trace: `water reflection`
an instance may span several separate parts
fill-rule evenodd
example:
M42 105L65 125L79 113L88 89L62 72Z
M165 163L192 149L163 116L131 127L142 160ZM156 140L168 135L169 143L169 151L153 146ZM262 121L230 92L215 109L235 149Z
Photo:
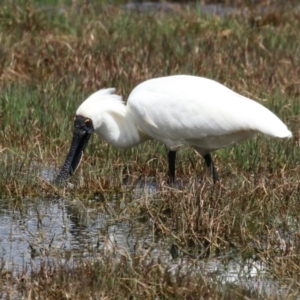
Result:
M148 1L142 2L137 2L133 1L123 5L123 8L140 12L157 12L161 11L168 12L178 12L178 10L183 8L195 10L200 13L210 15L224 16L228 16L242 13L242 10L234 7L218 3L207 3L205 4L201 3L197 3L196 5L191 2L184 3L178 4L179 3L159 2Z
M107 254L117 261L123 256L130 257L136 254L144 255L151 261L159 260L163 264L169 268L170 272L175 272L179 270L183 273L190 274L195 273L204 275L213 282L219 282L226 286L226 284L233 284L264 294L277 296L284 291L279 283L268 278L267 266L254 258L243 260L239 257L218 257L212 258L207 261L188 257L180 253L174 256L171 250L170 241L159 239L152 230L151 220L141 223L125 215L117 219L113 217L116 204L112 199L109 210L113 214L100 212L92 205L84 207L80 201L71 202L63 199L53 201L40 199L28 201L23 200L20 210L16 210L13 203L3 200L0 205L0 256L6 268L15 272L24 270L25 265L30 272L29 265L37 268L42 264L49 264L58 262L62 264L72 262L79 258L100 258ZM154 182L149 185L140 182L134 194L140 198L146 195L154 195L156 190Z

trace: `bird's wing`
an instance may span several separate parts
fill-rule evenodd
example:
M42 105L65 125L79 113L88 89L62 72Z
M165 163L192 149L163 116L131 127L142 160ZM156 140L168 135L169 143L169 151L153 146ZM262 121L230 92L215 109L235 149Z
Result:
M166 139L175 140L197 140L212 137L218 137L226 135L234 135L234 133L249 132L260 132L268 135L282 137L286 136L290 133L286 127L279 118L266 108L258 103L236 93L224 86L214 81L203 78L191 76L170 76L146 81L135 88L128 99L128 106L140 128L149 135L159 140L166 142Z

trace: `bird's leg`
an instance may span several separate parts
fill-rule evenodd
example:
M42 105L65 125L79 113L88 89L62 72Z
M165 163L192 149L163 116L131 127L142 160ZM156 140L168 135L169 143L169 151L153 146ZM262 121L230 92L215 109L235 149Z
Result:
M175 165L176 155L176 151L172 150L169 150L168 156L169 164L169 178L171 183L174 183L175 179Z
M216 170L214 165L210 154L207 154L202 157L206 160L205 161L207 166L210 171L213 178L213 182L215 183L219 181L219 178Z

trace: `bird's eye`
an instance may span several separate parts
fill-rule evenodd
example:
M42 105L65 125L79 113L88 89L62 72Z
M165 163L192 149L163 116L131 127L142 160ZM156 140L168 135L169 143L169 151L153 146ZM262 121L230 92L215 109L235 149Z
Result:
M85 123L87 126L91 126L91 124L92 124L90 119L86 118L88 119L85 119Z

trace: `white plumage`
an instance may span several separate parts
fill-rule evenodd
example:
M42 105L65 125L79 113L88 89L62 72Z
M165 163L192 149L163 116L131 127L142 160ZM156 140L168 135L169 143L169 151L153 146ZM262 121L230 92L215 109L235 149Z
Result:
M272 112L260 104L250 99L236 93L218 82L208 79L194 76L180 75L151 79L146 81L135 87L129 96L126 107L120 96L114 95L114 89L104 89L93 94L79 106L76 114L92 121L94 129L102 139L116 147L127 148L134 146L148 139L155 139L162 142L168 146L171 152L183 145L190 145L201 154L214 175L214 180L218 179L210 155L211 151L251 138L257 133L262 133L272 137L285 138L293 136L286 125ZM175 175L175 155L172 159L169 152L169 173L172 180Z
M137 124L150 136L165 143L170 148L183 144L195 146L204 150L204 152L218 149L248 138L259 132L270 136L283 138L290 137L291 133L283 122L268 109L256 102L234 92L223 85L209 79L191 76L173 76L149 80L137 86L130 95L127 103L128 109L134 117Z

